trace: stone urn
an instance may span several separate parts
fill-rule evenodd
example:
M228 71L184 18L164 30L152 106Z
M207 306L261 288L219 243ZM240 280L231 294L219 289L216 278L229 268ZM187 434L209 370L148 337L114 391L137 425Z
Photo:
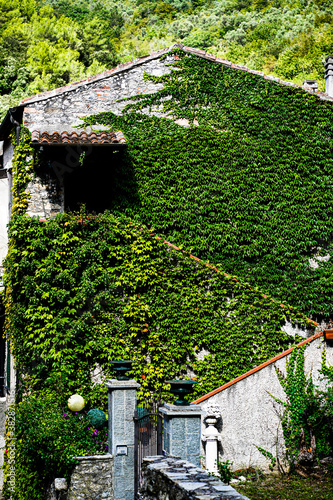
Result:
M117 381L118 380L130 380L130 377L126 375L127 371L129 371L131 368L134 361L130 360L111 360L110 363L112 367L116 372Z
M192 393L194 385L198 383L198 381L188 380L169 380L165 382L171 385L170 392L178 398L174 403L177 406L185 406L189 405L188 401L184 398Z

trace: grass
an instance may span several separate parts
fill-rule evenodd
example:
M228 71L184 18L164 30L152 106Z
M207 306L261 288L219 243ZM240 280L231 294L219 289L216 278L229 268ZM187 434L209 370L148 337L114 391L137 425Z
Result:
M253 479L241 484L233 485L237 491L252 500L333 500L333 475L328 475L321 478L312 478L304 479L295 475L288 475L286 476L267 476L257 481Z

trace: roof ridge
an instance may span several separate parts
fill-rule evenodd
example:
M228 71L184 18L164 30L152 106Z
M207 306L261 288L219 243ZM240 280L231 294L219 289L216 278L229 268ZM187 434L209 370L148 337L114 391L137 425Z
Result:
M238 382L257 372L291 353L295 349L303 346L310 343L323 335L323 332L321 331L306 339L294 346L279 354L258 366L241 375L230 381L224 384L218 388L202 396L191 403L192 404L196 404L200 403L204 401L210 397L228 388Z
M229 61L206 52L203 50L186 46L180 43L176 43L168 47L152 52L152 53L118 65L114 68L78 81L69 83L65 86L30 96L21 100L19 106L21 106L50 98L55 97L63 93L73 91L81 87L104 79L114 74L120 73L145 62L159 57L166 54L176 48L180 48L186 52L203 58L215 62L219 63L237 70L243 71L261 76L265 79L288 86L299 88L321 99L326 100L333 101L333 97L328 96L326 93L312 90L311 88L304 88L292 82L285 81L271 75L267 75L261 71L253 70L245 66L238 65Z

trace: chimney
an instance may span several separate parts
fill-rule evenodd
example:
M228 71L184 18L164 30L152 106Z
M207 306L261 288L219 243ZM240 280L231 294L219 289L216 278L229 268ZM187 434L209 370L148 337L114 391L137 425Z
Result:
M325 91L327 95L333 97L333 55L330 55L326 57L324 65L325 69Z
M309 80L304 80L302 86L306 91L311 90L314 92L316 92L318 89L318 85L316 80L312 80L308 79Z

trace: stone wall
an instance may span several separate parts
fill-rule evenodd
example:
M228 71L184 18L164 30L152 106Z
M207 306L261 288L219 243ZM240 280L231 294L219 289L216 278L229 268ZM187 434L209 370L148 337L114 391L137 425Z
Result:
M200 446L201 410L199 405L173 406L175 405L164 405L159 411L164 415L163 434L163 450L169 455L177 456L190 462L195 466L199 466L200 460Z
M273 399L270 394L282 400L286 399L285 394L277 378L275 367L286 374L286 362L289 354L238 381L230 384L226 384L225 388L209 397L205 398L199 398L200 405L206 415L219 410L221 417L217 426L221 437L220 461L230 460L233 464L233 469L244 468L251 466L259 467L264 470L268 469L269 462L258 450L256 446L262 447L276 456L277 449L281 459L284 452L284 442L280 419L278 415L281 408ZM322 363L322 352L325 347L328 364L333 365L333 347L326 345L323 336L308 343L305 352L305 372L308 377L311 373L315 383L321 384L319 371ZM202 442L201 456L205 456L205 450ZM202 433L205 429L204 418L202 424Z
M68 487L64 478L58 478L53 482L47 496L46 500L114 500L113 487L114 483L113 476L113 456L109 454L106 455L99 455L93 456L77 457L80 463L74 467Z
M140 500L228 500L249 500L248 498L241 495L232 487L223 483L216 477L210 475L205 471L184 460L173 457L156 456L144 458L142 470L143 476L143 481L139 491L139 496Z
M58 213L63 211L64 198L63 191L52 178L43 180L35 177L28 185L26 190L29 194L27 214L29 216L37 216L44 219L55 216Z
M109 76L95 80L90 78L77 84L75 88L57 89L44 95L34 97L26 101L23 117L23 123L31 132L35 131L53 133L91 131L90 126L85 129L75 128L82 123L81 117L102 112L111 111L119 115L127 103L117 100L143 93L153 93L163 86L144 80L144 73L160 76L171 71L167 64L171 62L171 56L167 57L165 61L160 61L160 54L150 57L144 58L144 61L118 67ZM57 168L53 167L52 173L53 178L40 180L37 176L29 185L27 190L30 194L27 214L31 216L38 216L44 219L51 217L64 210L64 201L63 178L64 174L73 171L71 148L68 146L60 148L63 155L61 159L57 158ZM97 128L102 129L107 127L100 126Z
M139 62L128 69L118 68L111 76L92 82L88 80L74 90L61 91L63 89L56 90L54 96L48 96L43 99L37 97L31 104L27 102L24 112L24 126L28 127L30 131L37 130L44 132L52 133L56 131L79 132L85 129L73 128L82 123L81 117L102 112L111 111L116 114L120 114L127 102L116 102L123 98L134 96L139 94L156 92L161 86L148 81L144 81L144 72L158 77L171 71L166 64L172 60L169 56L164 62L159 61L160 56L155 56L142 63Z

